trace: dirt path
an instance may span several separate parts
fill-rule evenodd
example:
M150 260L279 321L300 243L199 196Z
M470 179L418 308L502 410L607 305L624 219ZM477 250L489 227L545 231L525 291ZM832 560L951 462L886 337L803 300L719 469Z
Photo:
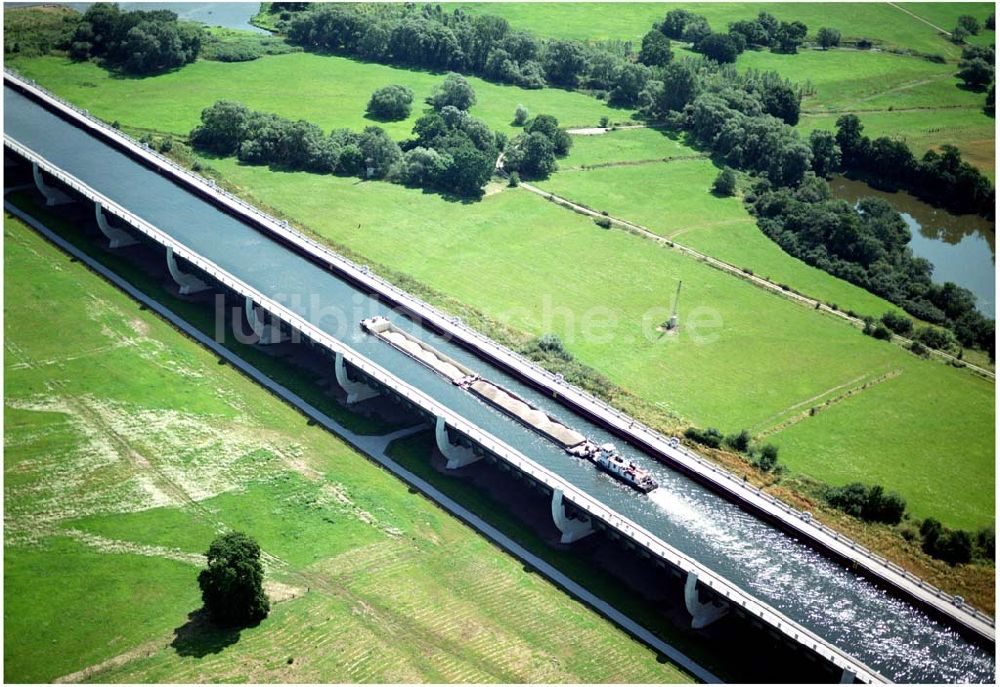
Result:
M542 197L579 214L594 218L604 218L610 220L612 224L641 237L669 247L767 291L780 295L799 304L829 315L835 316L862 330L865 322L860 318L851 316L839 310L835 310L818 299L783 288L775 283L753 274L746 273L739 267L718 259L659 235L641 225L595 211L581 204L546 191L527 182L522 182L519 187ZM969 369L991 380L995 380L995 373L991 371L958 359L950 354L934 349L928 349L931 354L947 362L959 362ZM893 334L893 342L905 347L912 344L912 340Z
M637 124L633 125L629 125L610 127L592 127L569 129L566 130L568 134L584 136L601 135L608 133L612 131L621 130L648 128L647 124Z
M887 4L896 9L906 14L931 27L950 38L952 34L950 32L907 10L892 2L888 2Z

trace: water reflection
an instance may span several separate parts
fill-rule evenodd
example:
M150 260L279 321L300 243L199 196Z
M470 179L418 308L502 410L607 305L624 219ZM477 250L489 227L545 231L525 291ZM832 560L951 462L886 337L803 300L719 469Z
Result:
M943 283L949 281L969 289L977 296L977 307L985 315L995 318L995 223L977 215L956 215L923 202L911 195L903 192L890 193L877 190L864 183L837 176L832 179L830 185L834 196L853 203L865 196L873 196L885 199L900 213L911 230L912 239L910 244L914 254L930 261L934 267L933 277L936 282Z

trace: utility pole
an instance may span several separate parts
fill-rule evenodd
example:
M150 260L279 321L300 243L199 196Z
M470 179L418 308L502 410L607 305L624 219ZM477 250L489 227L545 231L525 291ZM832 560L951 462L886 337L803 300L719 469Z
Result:
M670 318L666 324L665 327L667 331L672 331L677 329L678 325L678 311L679 299L682 283L683 282L679 281L673 305L673 311Z

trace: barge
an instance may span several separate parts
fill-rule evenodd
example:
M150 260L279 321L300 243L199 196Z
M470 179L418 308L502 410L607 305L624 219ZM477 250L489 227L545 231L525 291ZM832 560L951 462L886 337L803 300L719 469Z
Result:
M648 471L621 457L614 445L609 443L599 445L505 388L481 377L470 368L442 353L398 327L385 317L376 316L361 321L361 329L375 336L497 409L557 444L572 456L587 460L597 468L641 493L649 493L659 485Z

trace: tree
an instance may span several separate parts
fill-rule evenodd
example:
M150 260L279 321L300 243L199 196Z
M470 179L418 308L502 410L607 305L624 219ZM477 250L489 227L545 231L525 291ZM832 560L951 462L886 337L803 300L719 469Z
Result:
M400 85L390 85L378 89L374 91L367 106L367 113L374 118L386 121L396 121L405 119L410 115L413 93L408 87Z
M659 101L656 105L660 112L664 114L674 111L681 111L696 95L698 83L694 70L690 65L672 61L664 70L663 77L663 87Z
M540 132L519 135L509 143L505 155L505 166L509 169L519 172L521 175L534 178L544 178L554 171L557 167L554 148L551 140Z
M951 41L956 44L963 44L966 40L970 34L969 34L968 30L961 26L956 26L951 33Z
M526 123L530 116L529 110L523 105L519 104L516 108L513 123L517 126L522 126Z
M672 58L671 42L661 31L651 30L643 36L641 49L638 57L638 61L643 64L649 66L664 66L670 62Z
M991 84L988 90L984 109L984 113L992 117L995 116L995 84Z
M214 621L222 625L236 626L250 624L266 618L270 609L269 599L263 589L264 571L260 561L261 549L254 539L243 533L234 532L218 536L211 544L207 553L207 568L200 572L198 578L205 610Z
M960 71L956 74L964 81L966 86L973 90L983 90L993 81L994 75L994 68L992 64L981 58L978 57L971 60L960 62Z
M831 131L813 130L808 138L813 157L812 166L813 170L818 176L827 177L839 170L841 162L841 149Z
M525 132L529 134L536 133L540 133L550 140L555 155L560 156L566 155L572 145L572 139L566 131L560 128L557 120L554 116L542 114L535 117L525 128Z
M467 110L476 103L476 96L473 88L462 75L453 72L446 75L444 82L437 87L427 101L434 109L439 110L446 106L452 106L462 110Z
M752 439L752 436L748 429L744 429L738 434L728 435L725 440L726 445L736 451L743 453L749 450Z
M664 21L660 24L660 30L666 37L681 40L683 37L684 31L688 23L695 15L685 10L678 10L667 11Z
M244 137L247 123L251 113L247 107L239 102L220 100L201 112L201 124L191 132L190 137L193 147L221 155L234 155Z
M712 191L717 195L726 197L733 196L736 190L736 178L734 172L727 167L720 171L713 183Z
M957 25L964 29L973 35L978 35L981 29L979 21L974 17L970 15L962 15L958 17Z
M682 38L694 45L712 33L711 27L705 17L698 15L692 15L691 19L686 24Z
M378 127L366 127L359 140L358 144L364 163L364 173L367 178L381 179L386 177L402 162L402 153L398 144L390 138L384 130Z
M774 40L773 50L784 53L795 54L798 48L804 40L808 31L807 27L803 22L795 21L790 23L786 22L781 22Z
M695 44L695 49L709 58L721 63L730 63L735 62L741 51L738 46L733 37L728 34L713 33L704 37Z
M579 77L586 72L588 64L587 56L582 46L577 41L555 40L548 44L542 57L542 66L549 82L553 84L573 88L578 85Z
M635 105L639 102L640 96L647 85L649 73L649 69L642 65L627 62L619 67L614 79L615 85L609 95L609 102L613 104L631 106Z
M817 34L817 40L820 46L825 50L830 49L828 48L839 46L841 41L841 32L837 29L829 27L821 27Z

